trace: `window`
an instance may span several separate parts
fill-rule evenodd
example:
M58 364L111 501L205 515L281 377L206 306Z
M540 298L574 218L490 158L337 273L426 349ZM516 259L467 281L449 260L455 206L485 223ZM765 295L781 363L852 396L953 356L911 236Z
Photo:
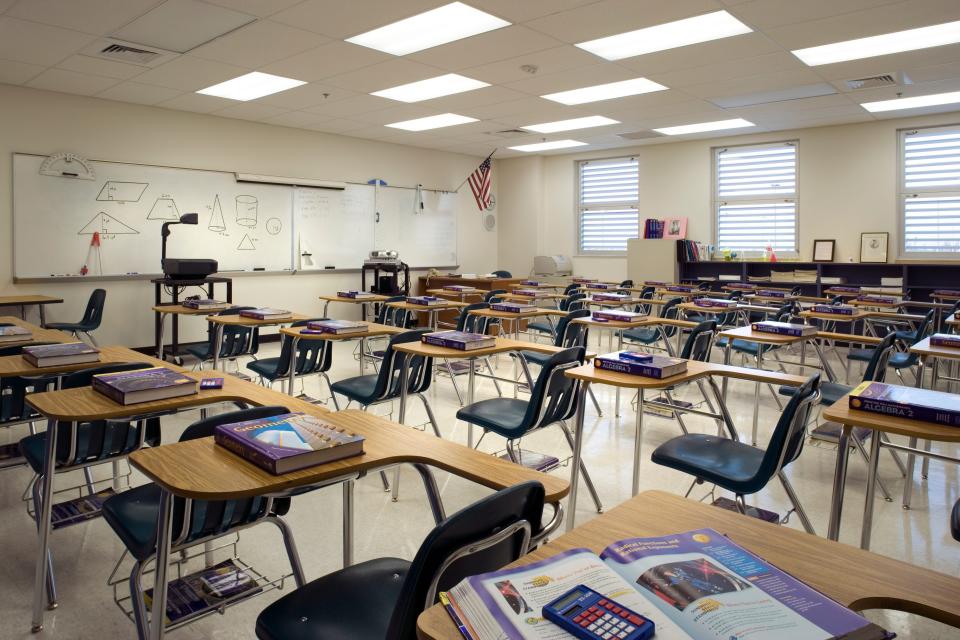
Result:
M940 257L957 258L960 251L960 126L902 131L900 144L901 170L899 193L902 228L902 251L904 255L917 254L927 258Z
M714 156L715 186L714 208L716 223L716 242L718 250L728 249L733 251L758 252L769 246L776 252L795 252L797 248L798 207L797 194L797 142L791 141L757 146L717 148Z
M638 237L639 225L638 202L638 164L635 158L582 161L578 165L579 175L578 194L579 249L581 254L626 253L628 239Z

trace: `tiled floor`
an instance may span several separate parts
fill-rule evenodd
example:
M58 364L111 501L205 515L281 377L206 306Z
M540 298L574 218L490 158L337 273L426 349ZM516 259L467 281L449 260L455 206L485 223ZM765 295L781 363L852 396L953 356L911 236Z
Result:
M20 499L30 477L26 468L0 471L0 541L4 559L0 564L0 638L134 638L134 627L114 605L107 579L123 548L111 529L100 519L53 533L52 544L60 595L60 608L46 614L46 625L41 637L29 634L36 531ZM914 508L906 513L898 504L904 481L885 452L881 464L881 476L895 498L890 504L877 497L872 550L953 575L960 575L960 543L953 541L946 526L949 509L960 495L957 466L932 463L930 477L915 489ZM400 501L393 504L376 477L365 478L357 485L355 557L359 561L380 556L412 557L432 523L422 487L415 472L403 470ZM604 417L589 409L583 454L606 508L629 499L635 417L624 396L623 416L613 417L613 389L595 387ZM341 565L340 489L329 488L296 498L288 518L295 534L308 580L336 569ZM820 536L826 531L835 449L808 445L788 473ZM174 638L253 638L254 621L259 611L280 593L274 591L175 632ZM645 422L640 489L661 489L682 494L690 483L688 476L652 465L648 456L655 446L680 432L675 420L651 418ZM270 576L288 571L277 529L265 525L243 532L239 546L242 558ZM842 542L858 544L866 465L851 457ZM428 393L444 437L465 443L465 426L453 420L458 404L449 380L442 376ZM959 638L960 632L906 616L873 611L870 617L909 638ZM448 514L489 492L482 488L440 472L436 473ZM741 433L749 432L754 387L745 383L732 383L729 405ZM524 448L564 455L568 450L560 432L554 427L525 439ZM337 345L332 380L356 375L357 363L348 344ZM779 485L772 485L752 503L784 514L788 501ZM765 442L779 412L765 390L760 414L761 442ZM184 425L198 418L196 412L164 419L164 442L175 441ZM577 518L580 523L596 515L587 491L581 491ZM691 416L687 423L696 430L714 432L714 422ZM407 424L426 420L421 407L413 402ZM489 397L495 392L489 380L478 383L477 398ZM502 447L502 441L489 435L480 447L491 452ZM307 394L326 398L315 379L305 381ZM1 430L0 443L16 440L26 431ZM695 402L701 400L695 385L677 395ZM507 376L513 370L509 358L501 357L498 372ZM698 486L693 496L704 496L706 489ZM276 346L264 347L264 355L272 355ZM374 411L386 414L391 408L381 405ZM954 455L955 447L934 447ZM801 528L794 516L788 526ZM134 485L145 479L134 474ZM567 474L566 466L554 473Z

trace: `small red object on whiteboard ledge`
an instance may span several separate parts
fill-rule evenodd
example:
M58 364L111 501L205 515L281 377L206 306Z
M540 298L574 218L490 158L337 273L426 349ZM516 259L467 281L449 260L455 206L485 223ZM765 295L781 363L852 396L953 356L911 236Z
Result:
M91 246L100 247L101 245L101 241L100 236L98 231L95 231L92 236L91 241Z

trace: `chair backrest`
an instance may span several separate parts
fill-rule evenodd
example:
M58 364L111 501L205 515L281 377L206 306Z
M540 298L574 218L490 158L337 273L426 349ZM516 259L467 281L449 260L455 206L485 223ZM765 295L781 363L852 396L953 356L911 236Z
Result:
M561 302L560 309L567 312L584 309L585 305L584 301L587 297L588 294L578 291L568 295L566 299Z
M571 321L578 318L590 317L591 311L584 309L569 312L566 316L561 317L556 326L556 336L554 342L554 346L566 348L577 347L586 347L588 336L588 325L581 323L575 323Z
M430 328L421 328L407 331L391 336L384 352L374 391L374 397L378 400L383 400L400 397L399 375L401 367L405 359L409 359L408 370L408 393L422 393L429 388L432 376L433 359L421 356L413 356L395 351L394 347L400 344L412 342L421 342L421 335L434 331Z
M679 314L680 310L678 305L682 303L684 299L677 297L670 300L661 307L660 317L674 320L679 319ZM674 336L678 330L678 326L668 325L663 325L663 332L668 338Z
M805 438L805 427L819 394L820 374L818 373L810 376L797 390L785 407L776 425L754 478L755 487L752 493L760 490L782 469L799 457Z
M83 327L83 331L92 331L100 327L104 308L106 296L106 290L98 288L92 292L86 307L83 318L80 323Z
M700 323L692 329L686 340L681 351L680 357L685 359L705 362L709 360L710 353L714 340L717 323L715 320L708 320Z
M634 311L636 313L642 313L647 315L651 315L651 306L653 305L640 303L635 306ZM639 296L639 298L643 300L652 300L654 293L654 287L645 287Z
M220 345L215 345L216 335L216 325L208 322L208 354L212 357L215 350L219 348L219 358L224 359L234 358L244 355L256 354L259 347L259 328L235 325L224 325ZM240 311L253 309L257 307L247 306L239 306L218 311L215 315L237 315Z
M568 295L577 291L580 287L580 283L569 283L564 289L563 294ZM960 304L960 302L957 303Z
M484 298L483 301L488 303L493 302L500 301L499 297L507 293L507 289L492 289L484 294Z
M496 277L499 278L512 278L512 273L506 270L496 270L491 273Z
M737 322L738 316L738 311L733 310L717 315L717 322L718 326L724 326L731 325ZM727 298L728 300L740 302L743 296L743 291L733 291Z
M404 302L407 296L392 296L380 303L376 317L376 323L391 326L407 328L409 316L409 312L405 310L390 306L386 303L399 302Z
M525 482L502 490L484 498L450 516L436 526L426 537L410 566L389 623L385 640L411 640L416 637L416 619L422 611L436 603L436 592L448 590L467 577L496 570L526 554L530 537L540 532L545 491L539 482Z
M566 349L555 354L543 365L532 390L522 424L518 430L524 433L570 418L575 412L579 385L577 381L564 375L564 371L582 365L585 357L585 348L581 346Z
M57 375L46 377L30 377L8 376L0 377L0 420L0 424L24 420L39 415L30 406L25 403L25 398L28 392L40 392L52 389L56 382ZM24 345L11 345L4 347L0 347L0 357L20 355ZM56 343L44 342L32 342L29 346L38 346ZM0 326L11 326L11 323L0 323Z
M629 279L622 281L619 286L623 288L633 288L634 284L633 280Z
M472 333L486 334L490 318L473 314L471 312L477 310L489 309L489 303L483 302L469 304L469 305L462 308L457 319L456 330Z
M297 347L296 356L294 360L294 371L297 377L326 372L330 369L332 362L332 342L328 340L299 340ZM277 365L277 375L289 375L293 338L287 335L282 335L281 351ZM305 326L310 322L328 320L328 318L315 318L307 320L303 320L292 323L290 327L298 327Z
M871 357L865 369L862 381L883 382L885 379L887 368L887 364L894 351L895 346L896 334L892 332L887 334L879 344L874 349Z

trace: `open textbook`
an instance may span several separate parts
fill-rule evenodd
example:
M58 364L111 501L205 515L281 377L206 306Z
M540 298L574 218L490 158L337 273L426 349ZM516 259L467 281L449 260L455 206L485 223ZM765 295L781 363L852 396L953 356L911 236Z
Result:
M710 528L663 537L623 539L608 546L599 557L588 549L572 549L536 563L466 578L447 593L452 608L474 640L564 640L573 636L542 617L543 606L581 583L654 621L657 640L824 640L839 638L854 640L878 640L895 636L761 559Z

